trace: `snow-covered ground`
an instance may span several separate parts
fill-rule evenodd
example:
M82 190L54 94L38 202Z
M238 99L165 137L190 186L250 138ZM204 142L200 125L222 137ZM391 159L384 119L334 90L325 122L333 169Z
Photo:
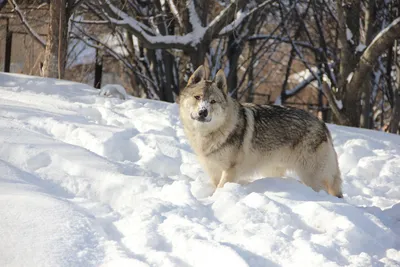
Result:
M132 98L125 100L101 96L90 86L70 82L0 73L0 266L255 266L400 266L400 136L330 125L344 180L344 199L338 199L323 192L317 193L293 179L269 178L258 180L246 186L228 184L213 195L208 179L197 162L184 136L179 122L177 105Z

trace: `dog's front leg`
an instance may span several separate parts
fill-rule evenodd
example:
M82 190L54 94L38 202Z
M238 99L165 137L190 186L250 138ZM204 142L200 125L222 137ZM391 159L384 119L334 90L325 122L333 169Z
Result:
M217 188L219 183L220 183L222 175L221 173L218 175L215 174L211 175L211 180L215 188Z
M217 188L221 188L223 187L225 183L230 182L235 182L236 170L235 166L233 166L228 169L223 171L221 177L221 178L217 187Z

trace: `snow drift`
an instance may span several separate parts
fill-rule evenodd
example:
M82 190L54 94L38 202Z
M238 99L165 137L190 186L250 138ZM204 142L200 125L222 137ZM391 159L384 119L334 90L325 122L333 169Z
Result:
M323 192L315 192L292 178L271 178L261 179L247 185L228 184L213 195L209 180L200 167L183 134L178 117L177 105L129 97L125 100L101 96L98 91L86 85L71 82L20 75L0 74L0 266L266 266L400 266L400 137L378 132L329 125L338 155L344 182L344 199L338 199Z

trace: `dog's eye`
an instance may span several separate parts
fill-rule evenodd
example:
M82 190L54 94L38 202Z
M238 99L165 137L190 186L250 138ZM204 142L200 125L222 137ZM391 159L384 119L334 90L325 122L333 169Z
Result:
M195 96L193 97L197 100L200 100L201 96Z
M210 102L211 104L215 104L217 102L215 100L211 100Z

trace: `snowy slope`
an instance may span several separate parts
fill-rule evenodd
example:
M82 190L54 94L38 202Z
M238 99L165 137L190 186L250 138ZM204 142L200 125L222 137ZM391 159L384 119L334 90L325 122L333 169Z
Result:
M26 76L0 73L0 266L246 266L400 266L400 136L330 125L344 180L344 199L338 199L321 192L317 193L293 179L268 178L256 181L246 186L228 184L211 196L212 188L186 141L179 122L177 105L132 98L125 100L101 96L89 86L70 82Z

